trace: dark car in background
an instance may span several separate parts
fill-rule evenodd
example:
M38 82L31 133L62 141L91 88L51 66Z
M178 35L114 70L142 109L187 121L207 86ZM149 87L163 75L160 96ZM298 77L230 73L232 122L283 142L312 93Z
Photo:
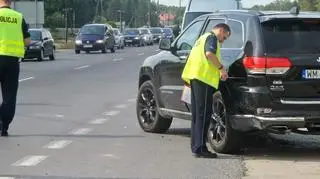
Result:
M88 53L91 51L102 51L102 53L106 53L109 48L112 53L116 52L115 51L115 38L113 33L112 26L108 24L87 24L82 27L79 32L75 40L75 53L78 54L82 51L86 51L84 52Z
M22 61L24 61L26 59L32 59L37 58L38 61L42 61L44 58L49 57L50 60L55 60L55 52L56 46L55 48L54 40L52 37L51 33L46 29L40 28L42 29L30 29L29 32L31 36L31 41L30 45L26 47L24 59L23 57Z
M172 44L168 39L161 40L159 46L163 51L146 59L140 69L139 82L139 89L137 100L137 118L142 129L147 132L155 132L162 133L168 130L174 118L191 120L191 113L192 107L189 102L185 102L181 100L182 93L185 88L185 82L180 78L188 56L197 39L203 34L211 31L214 26L220 23L226 23L230 26L232 34L221 46L221 61L228 72L229 78L225 81L220 83L219 90L212 96L213 104L212 108L213 114L207 127L207 141L216 152L225 153L237 152L244 146L247 134L271 133L286 134L292 132L311 135L320 134L320 18L319 12L299 12L299 8L294 8L290 11L277 12L244 10L226 10L200 16L190 23Z
M161 27L153 27L151 28L150 29L150 30L153 35L153 39L155 43L159 43L160 40L164 37L163 30Z
M137 45L138 47L146 45L145 44L143 37L144 37L142 31L137 28L128 28L124 30L124 32L125 42L126 46L131 45Z

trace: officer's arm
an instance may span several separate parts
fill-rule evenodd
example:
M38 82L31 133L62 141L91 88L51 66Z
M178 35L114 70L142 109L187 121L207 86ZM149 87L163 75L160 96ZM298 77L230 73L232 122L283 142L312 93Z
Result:
M219 61L216 55L217 47L217 38L215 37L209 37L206 42L205 48L206 56L209 61L211 61L214 66L219 69L223 66L222 65Z
M31 41L30 37L30 33L28 31L28 26L25 21L25 19L23 19L22 25L22 29L24 41L24 45L27 46L29 45Z

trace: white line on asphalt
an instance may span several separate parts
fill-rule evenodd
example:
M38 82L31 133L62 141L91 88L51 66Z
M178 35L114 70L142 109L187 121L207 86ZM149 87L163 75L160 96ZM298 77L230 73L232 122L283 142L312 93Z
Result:
M111 60L113 61L120 61L124 59L122 58L118 58L116 59Z
M156 51L157 52L161 50L159 49L158 49L154 51Z
M121 112L119 111L108 111L102 114L108 116L113 116L118 114L119 113Z
M140 56L144 55L144 53L139 53L141 54L137 54Z
M53 141L43 147L43 148L52 149L61 149L72 143L72 141L68 140L61 140L59 141Z
M114 158L115 159L119 159L119 157L115 155L111 154L104 154L103 157Z
M121 104L114 107L117 108L122 109L126 108L126 105L125 104Z
M84 69L85 68L89 68L91 66L89 65L85 65L83 66L82 66L74 68L74 70Z
M91 131L93 130L90 128L80 128L75 130L74 130L70 132L70 134L77 135L83 135L87 134Z
M55 117L60 118L64 118L64 115L58 115L60 114L56 115L55 116Z
M29 156L28 156L12 164L14 166L35 166L50 156L35 155L31 156L33 155Z
M111 119L105 118L98 118L100 119L95 119L89 122L91 124L102 124L110 120Z
M13 177L0 177L0 179L16 179Z
M126 100L129 102L135 102L137 100L134 98Z
M19 82L21 82L29 80L34 79L34 77L27 77L29 78L24 78L19 80Z

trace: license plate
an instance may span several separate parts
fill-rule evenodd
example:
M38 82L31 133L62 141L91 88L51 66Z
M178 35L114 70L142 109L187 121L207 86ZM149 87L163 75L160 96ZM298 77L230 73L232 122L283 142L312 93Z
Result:
M92 45L85 45L82 47L87 48L92 48L94 46Z
M132 40L126 40L126 42L132 42Z
M307 70L303 70L302 73L302 77L305 79L320 79L320 70L313 70L309 69Z

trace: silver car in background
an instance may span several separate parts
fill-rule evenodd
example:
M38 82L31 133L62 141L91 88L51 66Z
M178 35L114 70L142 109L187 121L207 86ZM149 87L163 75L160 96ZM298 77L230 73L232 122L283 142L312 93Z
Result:
M120 48L123 49L125 45L124 39L124 35L120 32L120 30L116 28L113 28L113 32L115 37L115 45L119 50Z
M149 29L147 28L140 28L138 29L142 32L144 43L147 45L152 45L154 44L153 39L153 35Z

